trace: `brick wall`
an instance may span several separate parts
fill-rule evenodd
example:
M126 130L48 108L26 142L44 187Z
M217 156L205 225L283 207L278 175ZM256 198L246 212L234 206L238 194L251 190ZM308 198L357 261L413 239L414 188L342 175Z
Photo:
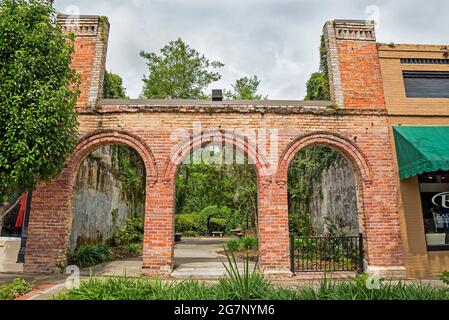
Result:
M38 188L34 194L29 232L30 233L25 266L26 271L56 271L66 264L66 256L71 220L71 197L77 166L91 150L107 143L122 143L136 149L146 164L147 181L143 271L147 274L168 274L172 271L174 247L174 198L176 169L182 156L212 140L225 141L248 153L256 164L258 181L260 261L267 272L289 273L290 267L289 253L287 173L290 162L300 149L314 145L327 146L340 152L353 165L357 178L361 230L365 236L367 266L403 276L402 247L396 197L397 189L392 160L388 127L381 87L377 80L379 69L372 43L360 39L342 40L339 32L334 41L336 56L329 55L330 63L342 73L332 81L334 102L341 96L344 100L344 109L337 111L329 107L332 102L266 101L253 105L236 102L232 104L200 101L158 101L140 100L122 101L104 100L95 111L87 107L79 110L79 130L80 142L61 175L53 181ZM99 74L98 67L88 67L93 61L89 53L85 59L76 58L87 72ZM267 132L273 136L265 143L258 143ZM327 30L337 35L335 26L327 24ZM215 132L212 137L201 135L206 132ZM370 74L360 75L360 69ZM223 130L235 130L230 133Z

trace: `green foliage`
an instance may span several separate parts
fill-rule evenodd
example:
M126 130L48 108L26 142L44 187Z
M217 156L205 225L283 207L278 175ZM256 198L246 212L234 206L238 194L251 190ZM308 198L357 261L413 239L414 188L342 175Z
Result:
M232 86L232 90L229 91L225 90L224 95L225 98L231 100L259 100L266 99L269 97L264 97L260 94L257 93L260 84L260 80L258 80L257 76L249 77L244 77L237 80Z
M32 289L31 285L25 280L20 278L15 278L10 284L0 285L0 300L13 300L20 296L21 296L31 291Z
M195 231L185 231L181 234L185 237L198 237L200 235L199 232Z
M211 218L209 221L209 228L211 232L225 232L228 228L228 223L226 219L220 218Z
M255 236L243 236L245 237L241 238L241 246L240 244L241 249L249 249L247 250L257 249L258 247L258 238Z
M144 227L144 217L128 218L124 220L124 223L119 229L114 236L114 243L117 245L125 245L135 243L139 243L143 241Z
M320 100L329 101L331 97L330 98L329 83L328 76L322 72L313 73L307 83L307 94L304 100Z
M244 260L243 270L240 269L233 254L226 251L226 254L228 262L227 264L223 264L226 270L226 275L220 279L218 286L221 292L225 293L225 300L246 300L257 299L265 295L268 291L272 290L272 286L270 283L259 270L258 263L255 264L254 268L250 269L249 263L249 259Z
M184 165L179 169L176 181L176 214L185 213L200 212L199 231L206 233L208 226L208 219L213 218L226 219L226 233L240 225L245 223L247 207L249 212L251 225L255 226L257 219L257 178L255 169L253 165L244 164L236 165L218 165L201 163L197 164Z
M344 300L348 301L359 300L449 300L449 289L434 287L428 284L419 283L410 283L381 281L379 289L369 289L366 283L367 277L365 276L351 280L337 281L325 278L317 285L306 285L295 288L276 286L272 285L260 272L257 267L250 269L247 263L242 271L238 270L235 260L230 257L227 275L216 284L191 280L181 282L156 280L147 278L136 279L132 278L91 278L86 281L82 281L79 289L72 289L56 297L57 300L191 300L199 301L204 300L304 300L308 301L317 300Z
M131 254L134 255L138 253L139 253L140 249L140 245L136 243L130 243L125 246L125 251L127 254Z
M225 243L225 249L231 253L236 252L242 250L253 250L258 248L258 238L255 236L244 236L243 238L233 239L230 240Z
M201 229L199 225L199 215L197 214L180 214L175 216L175 230L178 232L184 233L188 231L195 231Z
M310 78L307 83L307 94L304 100L323 100L328 101L331 99L330 92L328 72L327 57L327 51L325 45L324 37L322 35L321 39L320 54L320 70L317 72L312 74Z
M440 277L441 279L445 285L449 286L449 271L446 271L442 273Z
M42 181L48 181L60 172L77 142L77 115L74 108L79 94L79 82L75 71L70 68L73 49L73 37L69 38L55 22L56 13L52 5L52 1L36 0L1 0L0 5L0 149L0 193L1 201L5 201L10 192L16 190L29 190Z
M313 182L320 178L321 174L325 170L337 159L338 155L335 151L325 147L309 147L302 150L295 156L290 165L288 173L289 210L290 214L290 230L300 235L311 235L312 231L309 216L309 198L312 192Z
M146 180L145 173L145 169L143 161L139 154L134 150L128 147L121 145L112 146L114 154L116 154L116 158L113 158L113 162L115 163L122 186L122 191L134 206L134 210L140 204L145 203L145 184ZM139 214L141 212L135 212L135 214Z
M89 267L94 266L103 262L111 260L113 257L113 252L110 247L104 244L88 244L86 245L82 245L77 248L74 255L71 259L73 263L80 267Z
M231 239L225 243L225 247L228 252L236 252L240 250L240 246L241 244L239 239Z
M215 61L211 62L203 55L183 42L179 37L177 40L171 42L160 50L160 54L141 51L140 56L145 59L149 70L149 75L144 77L144 87L142 97L153 99L205 99L207 96L203 91L213 82L220 80L221 76L218 72L212 70L223 67L222 63Z
M123 86L123 82L122 78L118 75L111 72L106 71L104 77L103 94L103 98L108 99L127 99L126 93L126 89Z

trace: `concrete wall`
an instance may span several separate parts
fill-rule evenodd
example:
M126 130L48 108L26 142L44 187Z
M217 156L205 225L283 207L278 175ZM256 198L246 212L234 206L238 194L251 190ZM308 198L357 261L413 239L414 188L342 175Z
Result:
M72 202L73 206L72 211L73 218L69 249L69 254L75 250L78 241L100 240L105 241L111 240L125 218L133 217L138 213L144 214L143 203L137 206L131 202L123 191L123 188L117 172L117 163L112 161L116 149L110 146L105 146L94 151L80 164L75 183Z
M351 164L347 160L339 156L330 167L322 172L321 178L314 182L312 186L313 190L309 205L311 222L314 232L319 235L331 232L334 226L338 231L338 235L355 235L359 234L358 221L357 197L355 177Z

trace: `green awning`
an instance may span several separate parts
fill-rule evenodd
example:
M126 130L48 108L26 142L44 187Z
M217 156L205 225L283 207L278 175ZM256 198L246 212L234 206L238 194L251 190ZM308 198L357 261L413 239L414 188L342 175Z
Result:
M400 180L404 180L427 172L432 172L440 170L449 171L449 126L398 126L393 128L399 167Z

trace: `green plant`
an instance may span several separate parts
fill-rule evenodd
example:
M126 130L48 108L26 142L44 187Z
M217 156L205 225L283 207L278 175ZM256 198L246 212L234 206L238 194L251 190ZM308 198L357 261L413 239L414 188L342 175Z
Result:
M440 278L443 282L445 285L449 286L449 271L446 271L442 273L440 277Z
M74 263L80 267L90 267L96 265L105 261L110 261L113 257L113 252L110 247L104 244L91 244L89 245L82 245L77 248L74 255L71 259Z
M219 231L224 232L226 229L227 225L227 221L226 219L218 218L211 218L209 221L209 228L211 232L215 231Z
M182 233L184 237L196 237L200 234L196 231L186 231Z
M228 264L223 263L226 270L226 275L221 278L218 285L221 291L225 293L226 299L239 300L243 300L258 299L266 295L266 293L272 290L272 287L270 283L260 271L257 262L251 271L249 264L249 259L244 260L243 271L241 271L237 263L234 255L226 250L225 251L227 258Z
M240 241L240 248L243 249L247 249L251 250L259 248L258 247L258 238L255 236L244 236Z
M327 278L323 279L318 285L306 285L295 288L274 286L269 283L258 270L257 267L250 269L248 264L244 266L243 272L238 270L236 260L229 256L228 274L220 279L219 284L210 284L193 280L178 282L164 281L146 278L92 278L81 282L79 289L73 289L56 297L59 300L225 300L246 299L269 300L449 300L449 288L434 287L420 283L402 283L381 281L378 289L371 289L367 287L368 276L364 275L351 280L338 281Z
M199 228L198 223L198 219L199 220L198 214L177 214L175 218L175 228L177 232L179 232L183 233L187 231L195 231Z
M33 189L37 184L51 180L63 169L67 158L72 152L78 140L77 133L77 115L75 107L79 92L79 78L71 66L73 48L73 37L64 33L55 22L56 13L52 1L30 0L1 0L0 5L0 88L0 196L1 203L15 201L15 199L4 199L8 194ZM3 206L0 206L0 219L2 216Z
M135 255L135 254L139 253L140 249L140 245L135 243L130 243L125 246L125 252L129 254Z
M1 285L0 288L0 300L13 300L18 297L23 295L31 291L32 289L31 285L25 280L20 278L16 278L9 284Z
M133 218L128 218L124 220L124 223L119 229L114 236L114 243L117 245L124 245L132 243L137 243L142 242L144 231L144 217L137 217Z
M239 250L240 248L240 240L238 239L231 239L225 243L225 247L227 251L231 252L235 252Z

